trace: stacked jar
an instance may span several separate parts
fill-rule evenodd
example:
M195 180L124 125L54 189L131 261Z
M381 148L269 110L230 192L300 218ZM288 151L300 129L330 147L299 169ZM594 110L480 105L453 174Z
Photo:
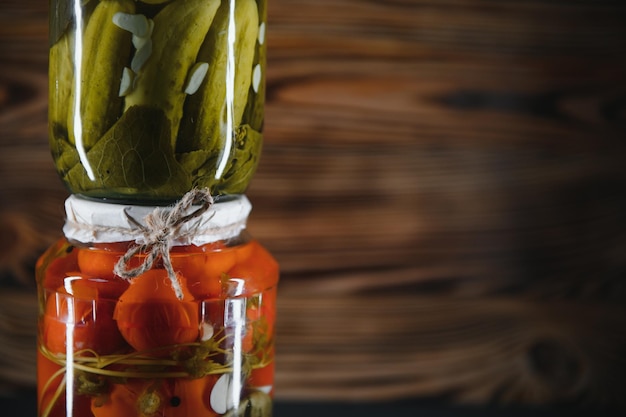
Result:
M39 300L38 371L38 417L253 416L272 416L275 306L279 267L273 257L245 229L251 205L244 194L257 166L262 144L265 80L265 40L266 0L53 0L51 4L49 134L51 150L57 171L69 191L63 237L43 254L36 265Z

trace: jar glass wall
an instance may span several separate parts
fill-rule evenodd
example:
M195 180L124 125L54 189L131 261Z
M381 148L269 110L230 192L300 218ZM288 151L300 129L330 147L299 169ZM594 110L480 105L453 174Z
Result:
M271 417L274 369L274 338L276 287L278 280L278 264L266 250L244 230L231 237L199 245L177 245L170 249L169 256L182 296L177 296L163 259L158 258L151 268L131 279L123 279L114 272L116 263L137 243L133 241L82 243L63 237L41 256L36 268L39 303L38 366L38 417L115 417L172 416L187 417L249 415ZM128 267L142 265L150 254L141 250L128 260Z
M51 150L58 173L72 193L103 199L161 204L177 200L193 187L209 187L213 195L240 194L245 191L256 169L262 144L265 86L265 40L266 0L53 0L51 4L49 72L49 134Z

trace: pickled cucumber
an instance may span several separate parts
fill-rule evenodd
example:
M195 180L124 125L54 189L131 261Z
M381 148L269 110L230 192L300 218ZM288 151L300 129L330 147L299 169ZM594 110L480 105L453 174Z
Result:
M164 7L154 18L154 28L152 36L152 52L142 69L138 72L134 88L126 97L125 105L127 109L135 105L154 106L163 110L170 123L170 140L173 146L182 114L185 98L184 85L189 71L196 62L197 55L205 35L207 33L220 4L220 0L177 0Z
M198 54L198 61L208 62L209 68L205 81L194 95L188 97L185 103L185 110L176 145L177 152L187 152L204 149L212 153L228 147L224 142L231 140L230 133L239 126L244 111L251 82L252 68L258 31L258 8L255 0L237 0L233 6L231 1L224 1L218 11L213 24ZM229 125L232 131L227 132Z
M74 69L72 55L74 40L74 32L68 31L50 48L49 55L49 96L51 99L48 116L49 120L49 126L55 126L59 129L67 131L68 112L74 77ZM53 136L51 130L51 137L55 137Z
M118 95L122 72L130 55L132 38L129 32L123 30L113 24L113 17L117 12L134 13L136 3L132 0L101 0L87 22L82 41L83 45L81 54L73 54L77 59L81 59L80 68L80 82L75 84L78 91L73 90L69 101L68 120L67 125L70 143L88 151L114 123L120 115L123 103Z
M264 111L266 88L265 76L266 58L265 36L267 13L265 0L258 3L259 11L259 30L257 38L256 50L253 65L253 72L258 71L260 78L259 77L257 88L253 88L248 100L244 114L243 120L253 128L258 131L262 131L264 122Z

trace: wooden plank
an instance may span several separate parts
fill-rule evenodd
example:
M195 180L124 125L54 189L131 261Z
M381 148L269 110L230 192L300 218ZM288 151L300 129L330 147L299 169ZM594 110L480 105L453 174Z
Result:
M434 396L456 401L543 403L570 401L623 404L626 364L623 355L626 256L626 123L626 6L622 1L402 0L391 1L321 0L270 0L268 26L268 89L264 156L248 194L254 205L249 230L277 256L283 272L279 302L277 396L292 399L393 399ZM47 144L47 3L33 0L6 0L0 6L0 275L0 381L28 386L34 384L34 329L33 268L35 257L61 233L65 190L55 173Z
M568 301L547 303L521 298L494 297L388 296L356 296L352 293L322 298L291 293L280 297L279 356L277 390L287 397L312 399L322 397L338 400L383 400L398 394L408 397L416 395L443 395L462 402L520 402L539 404L548 401L566 401L574 397L585 396L611 398L616 404L621 402L622 386L608 382L622 379L612 362L624 348L624 338L616 333L608 337L605 330L621 328L625 319L623 307ZM598 354L594 338L602 338L605 361L589 360ZM304 309L310 312L305 318L296 313ZM595 385L596 378L607 383Z

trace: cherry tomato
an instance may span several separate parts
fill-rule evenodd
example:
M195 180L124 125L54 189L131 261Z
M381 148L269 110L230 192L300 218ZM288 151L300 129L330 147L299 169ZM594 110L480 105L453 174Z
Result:
M274 332L276 313L276 287L274 287L261 293L257 296L258 298L251 299L256 302L249 302L246 313L246 318L251 329L249 333L253 333L257 337L265 334L267 341L274 337Z
M138 417L146 415L140 412L138 405L139 397L147 398L152 394L154 382L148 380L128 379L126 383L122 384L114 384L109 395L97 397L93 398L91 402L91 412L96 417ZM149 415L157 415L154 412Z
M226 273L231 280L243 280L245 283L244 295L253 295L271 287L275 286L278 281L279 268L277 262L258 242L254 241L248 244L251 245L251 252L244 262L239 262Z
M62 367L46 358L38 349L37 356L37 366L38 398L39 415L43 415L46 410L51 406L48 417L65 417L69 415L80 417L88 417L92 416L90 409L90 400L88 397L79 395L75 396L72 405L72 412L67 412L66 401L66 393L63 389L59 395L55 397L56 393L65 373L56 374ZM55 401L53 405L50 402Z
M79 269L84 274L109 280L117 278L114 272L115 266L120 258L125 254L128 249L130 244L127 242L120 242L118 243L95 244L90 248L81 248L77 250L77 261ZM136 255L130 261L128 267L134 268L140 265L145 257L145 255Z
M185 266L179 267L184 276L187 278L188 287L190 291L196 299L201 300L218 298L222 292L222 275L234 266L236 262L236 254L234 250L226 249L225 250L190 256L184 259L187 264L180 262Z
M208 417L218 416L210 408L208 401L211 389L218 377L208 376L203 378L193 379L182 379L182 378L162 380L129 379L126 383L114 385L108 398L93 400L91 409L95 417L128 417L152 415L156 416L179 417L199 416Z
M218 377L211 375L202 378L194 379L176 379L167 381L165 391L166 400L164 409L165 415L173 417L204 416L211 417L219 415L211 410L209 400L211 390L215 383Z
M55 373L61 370L61 366L51 361L47 358L38 350L37 355L37 390L38 392L40 415L50 406L50 403L54 398L55 393L61 382L64 374L61 373L54 377ZM53 407L50 416L65 416L65 396L62 392L61 397Z
M193 342L198 338L199 330L198 308L196 303L192 302L193 297L187 289L185 279L179 276L179 281L183 290L183 301L177 298L166 271L153 269L133 279L130 286L120 297L115 309L114 317L123 336L130 345L139 352L179 344Z
M274 379L275 368L273 360L272 362L265 366L260 368L253 369L248 379L247 384L250 387L256 389L268 389L270 395L273 395Z
M113 353L122 349L126 346L113 318L114 302L100 297L100 290L94 282L84 277L77 276L65 279L65 284L49 295L43 320L43 340L46 347L53 353L67 353L68 336L72 339L72 349L76 351L90 349L102 355Z
M254 239L242 245L235 246L235 251L237 258L237 262L238 264L247 262L249 260L258 244Z
M52 291L62 285L65 278L73 273L78 271L77 250L71 246L67 246L67 255L65 256L53 259L46 267L45 272L43 286L46 289Z

